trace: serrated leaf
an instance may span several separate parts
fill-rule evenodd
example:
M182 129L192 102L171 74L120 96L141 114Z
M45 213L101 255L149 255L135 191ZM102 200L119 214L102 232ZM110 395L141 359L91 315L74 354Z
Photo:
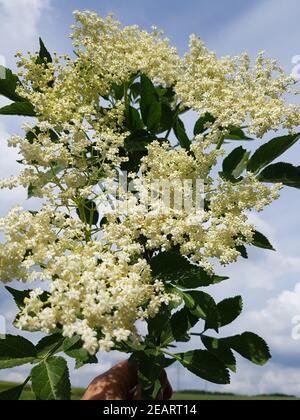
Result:
M126 109L125 112L125 121L124 121L126 128L127 128L132 132L143 129L144 126L139 113L137 109L129 105Z
M206 130L206 129L205 125L209 123L213 124L216 120L211 114L207 113L206 114L199 118L196 123L194 129L194 134L195 136L201 134L203 134Z
M6 369L26 364L32 362L36 358L37 354L35 347L31 342L20 336L6 335L5 338L0 340L0 369Z
M133 83L130 87L130 89L133 99L137 99L141 94L141 86L140 82L137 82Z
M7 68L1 66L3 72L4 70L5 74L5 78L0 78L0 95L1 95L11 100L17 102L21 102L25 100L15 92L17 87L20 83L20 81L17 75L13 74L11 70Z
M269 166L264 169L258 176L258 180L262 182L271 183L282 183L286 186L295 188L300 190L300 168L288 163L280 162Z
M141 77L141 95L140 106L141 110L142 118L146 126L148 123L148 119L150 114L150 110L154 103L159 103L158 98L155 87L154 86L152 82L147 76L143 75Z
M146 126L147 124L147 128L151 131L153 131L158 130L161 119L162 111L162 107L160 103L158 102L153 102L150 107L149 110L147 121Z
M6 286L5 289L12 295L15 302L19 309L25 308L24 307L24 299L30 297L30 294L31 290L20 291L12 288L8 286Z
M170 320L170 324L172 333L174 340L172 341L181 342L185 342L189 341L190 337L188 333L190 329L196 325L199 320L198 317L194 316L187 308L183 308L174 314L173 314Z
M161 133L166 131L172 128L174 124L175 118L175 113L171 108L169 104L165 104L163 103L161 107L161 113L160 128L159 132Z
M161 339L161 335L166 328L167 325L171 316L171 312L168 306L166 305L162 305L158 313L154 317L149 319L148 322L148 332L150 337L158 343L160 343Z
M244 161L245 157L248 153L243 147L239 147L235 149L224 159L223 164L223 172L224 174L233 175L234 177L234 172L243 161Z
M6 289L13 297L15 302L19 309L23 309L25 305L24 302L25 299L30 297L30 292L33 290L28 290L20 291L7 286L6 285ZM48 299L50 295L49 292L44 291L42 295L40 295L40 300L43 302L47 302Z
M158 393L160 389L157 384L157 380L159 380L162 372L165 367L171 364L170 359L166 359L166 357L162 354L152 354L148 351L144 352L137 352L133 353L128 362L131 363L138 369L138 381L141 386L142 390L142 398L146 400L151 400L156 398Z
M89 354L87 350L83 348L83 344L84 344L81 339L80 336L75 336L71 338L66 338L63 344L63 350L67 356L71 357L72 358L76 360L75 368L78 369L87 364L94 364L98 363L98 360L96 356L92 355Z
M231 349L223 344L222 343L219 339L206 336L202 335L201 338L202 341L207 350L217 358L221 362L228 368L233 372L236 372L236 360L233 353Z
M36 113L32 104L28 102L15 102L11 104L0 108L0 114L3 115L15 115L24 116L35 117Z
M230 376L228 371L224 364L217 358L212 354L206 350L195 350L185 353L175 355L180 358L181 364L185 367L191 372L203 379L217 384L230 384Z
M33 368L31 372L32 388L38 400L70 400L71 396L71 388L67 363L63 358L54 356L49 358Z
M246 247L243 245L239 245L241 246L236 246L236 249L239 253L240 251L241 257L243 257L244 259L248 259L248 253Z
M49 336L47 336L43 338L37 343L36 348L38 358L41 358L45 356L51 351L51 352L55 350L56 350L55 353L62 351L62 346L64 338L63 337L60 333L56 333Z
M192 315L206 321L205 329L213 329L217 330L219 323L219 316L216 303L212 297L208 294L204 292L200 291L193 291L187 292L182 293L183 298L185 301L187 307ZM190 298L194 304L191 305Z
M189 150L191 145L191 142L186 132L185 127L183 121L179 118L178 117L174 126L174 132L178 140L181 147L187 150Z
M241 141L245 140L249 141L254 140L254 139L247 136L243 130L239 127L231 126L229 129L229 133L226 135L224 137L229 140L237 140Z
M272 245L268 239L261 233L255 230L252 242L252 245L259 248L275 251L274 247Z
M219 314L219 327L223 327L230 324L236 319L239 317L243 309L243 301L241 296L237 296L237 297L226 299L221 302L217 305L217 309Z
M37 62L39 64L52 63L53 60L52 59L51 55L45 46L41 38L39 38L39 42L40 46L39 56Z
M269 349L265 341L260 337L253 333L249 332L245 332L245 333L231 337L220 340L225 344L237 352L243 357L247 359L253 363L259 365L263 365L267 363L271 356Z
M273 139L259 148L254 154L251 158L248 163L247 169L251 172L256 173L260 170L265 167L273 161L280 156L295 144L300 138L300 134L293 134L295 135L290 135L278 137Z
M176 283L177 286L188 289L195 289L200 287L204 287L219 283L229 278L215 275L211 276L201 267L190 263L187 258L184 257L178 253L173 251L167 251L159 254L152 259L150 263L153 275Z
M240 162L236 167L232 173L233 177L238 178L242 175L242 173L246 170L249 158L251 154L251 152L246 152L243 158Z

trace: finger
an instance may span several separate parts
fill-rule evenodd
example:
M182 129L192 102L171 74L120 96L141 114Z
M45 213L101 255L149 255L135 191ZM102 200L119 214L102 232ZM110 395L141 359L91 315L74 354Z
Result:
M171 385L170 384L169 380L167 378L167 382L166 385L164 389L163 396L163 400L170 400L173 394L173 390Z
M84 395L83 400L127 400L130 389L134 388L137 383L137 372L135 368L126 361L124 361L112 367L110 370L96 378L90 385Z
M173 391L169 381L165 370L163 370L160 380L162 385L162 400L168 400L172 397Z
M137 385L134 389L132 400L142 400L142 395L141 386L139 385Z

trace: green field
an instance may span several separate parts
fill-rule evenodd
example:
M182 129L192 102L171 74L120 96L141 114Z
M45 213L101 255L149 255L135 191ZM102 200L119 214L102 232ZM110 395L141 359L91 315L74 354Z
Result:
M183 391L174 394L173 399L174 400L188 401L189 400L297 400L297 398L290 396L275 395L269 396L258 396L256 397L242 396L230 394L221 394L208 393L200 391ZM30 385L26 386L21 399L24 400L33 400L34 398L33 394L31 391ZM84 389L80 388L73 388L72 393L72 400L80 400L83 395ZM11 387L16 386L16 384L8 382L0 382L0 392L6 390Z

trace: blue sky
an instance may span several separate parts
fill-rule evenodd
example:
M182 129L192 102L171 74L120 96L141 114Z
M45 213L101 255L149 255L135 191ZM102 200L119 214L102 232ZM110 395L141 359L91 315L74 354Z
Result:
M61 52L71 52L71 46L68 36L72 19L72 11L76 9L92 9L104 15L112 10L123 24L137 24L146 29L155 24L162 29L181 53L186 52L189 34L193 32L200 36L208 46L220 55L235 54L248 50L253 57L262 48L268 55L278 58L288 73L292 71L291 57L300 54L300 34L298 28L299 0L188 0L184 2L177 0L144 1L132 0L87 1L45 0L0 0L0 55L5 58L9 66L14 67L13 55L18 50L32 50L37 48L37 36L41 35L50 50ZM246 330L256 331L268 340L274 357L271 363L263 368L254 367L241 360L239 373L232 378L232 383L225 391L249 393L282 392L300 395L300 369L299 362L300 342L292 339L292 318L300 314L300 282L299 223L300 191L285 189L280 200L272 205L262 214L252 216L261 231L268 235L277 249L277 253L251 250L249 261L241 261L223 271L232 279L211 291L219 299L232 295L242 294L245 302L245 312L233 330L229 328L228 333ZM4 142L10 134L19 131L20 119L2 118L0 122L0 178L10 175L18 171L13 162L16 157L15 152L7 149ZM72 373L73 383L77 385L85 385L97 374L108 368L110 364L120 358L119 354L101 355L101 363L97 366L89 366L76 373ZM0 192L0 216L5 214L9 208L20 202L28 209L37 204L26 201L24 191L20 189L14 192ZM180 388L198 388L221 389L212 385L207 385L191 374L180 371ZM12 320L14 313L13 306L4 294L0 285L0 314ZM21 380L26 374L28 368L20 368L13 371L0 371L0 379ZM300 165L300 144L285 155L284 160ZM169 373L176 389L178 374L173 367Z

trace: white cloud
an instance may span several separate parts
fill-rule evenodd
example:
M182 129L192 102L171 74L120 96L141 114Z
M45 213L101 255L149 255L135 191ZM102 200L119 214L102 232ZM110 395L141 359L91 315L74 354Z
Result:
M295 317L300 315L300 281L293 290L287 290L282 292L276 297L269 300L263 309L251 311L243 317L243 324L248 328L253 329L264 337L268 342L272 350L280 362L282 359L287 365L289 362L293 363L293 358L298 357L300 348L300 340L295 340L292 334L294 326L293 321Z
M243 395L258 395L279 393L287 395L293 395L300 396L300 385L299 381L300 373L300 368L283 368L274 363L270 363L263 367L254 366L246 362L241 362L239 365L239 371L232 379L232 383L224 388L224 386L220 391L236 393ZM216 389L213 385L210 389Z
M267 53L284 60L285 64L289 65L291 71L291 61L293 56L300 53L299 41L299 24L298 20L299 0L265 0L254 3L256 4L241 16L239 16L235 21L231 21L229 25L223 30L216 33L212 40L214 47L218 47L217 50L222 50L227 53L238 53L246 50L254 53L260 50L266 50Z
M20 165L15 161L21 157L18 154L17 149L13 148L9 148L7 145L7 140L9 136L5 127L0 123L0 179L6 178L10 176L18 174L20 171ZM23 203L26 198L26 194L24 189L20 187L12 191L6 190L0 190L0 216L4 216L10 208L18 204Z
M268 251L258 250L253 257L251 253L249 260L241 260L236 264L226 269L227 274L229 274L232 280L237 282L245 288L250 290L257 289L263 289L267 291L278 290L278 287L285 288L288 280L299 278L300 274L300 257L285 255L279 252L275 253ZM233 289L237 284L232 284Z
M36 38L38 35L38 26L42 13L49 8L50 0L0 0L0 17L1 21L0 32L0 39L6 41L1 43L0 54L8 59L17 51L25 49L25 52L32 47L34 42L36 46Z

